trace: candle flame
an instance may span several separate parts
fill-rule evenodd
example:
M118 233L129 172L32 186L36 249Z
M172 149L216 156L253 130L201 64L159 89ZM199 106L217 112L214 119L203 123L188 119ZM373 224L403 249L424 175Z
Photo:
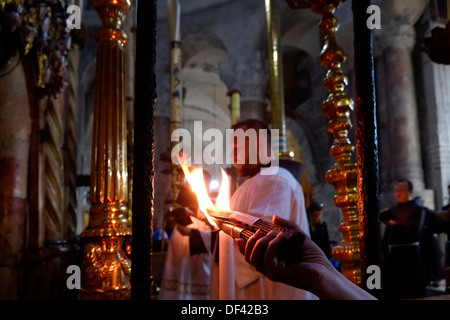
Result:
M215 205L209 196L203 176L203 168L194 168L191 172L185 162L177 155L178 160L186 178L193 191L197 197L200 211L203 213L211 225L216 226L218 225L212 220L210 215L208 214L208 210L230 210L229 197L229 180L228 176L221 167L222 180L217 198Z
M216 201L215 205L217 209L228 210L230 210L230 206L229 193L230 187L229 180L228 176L222 168L221 167L222 181Z

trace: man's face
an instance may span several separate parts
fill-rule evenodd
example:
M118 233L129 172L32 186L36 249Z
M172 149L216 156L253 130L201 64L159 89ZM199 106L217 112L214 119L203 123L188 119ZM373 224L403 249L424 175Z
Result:
M395 187L394 194L395 192L395 197L399 203L405 203L409 200L412 193L412 191L408 189L408 184L405 182L400 182L396 184Z
M238 171L238 175L242 177L247 176L252 176L258 172L261 165L259 160L258 151L258 142L253 139L245 138L237 139L233 138L234 159L234 163ZM248 129L244 127L242 128L245 132Z

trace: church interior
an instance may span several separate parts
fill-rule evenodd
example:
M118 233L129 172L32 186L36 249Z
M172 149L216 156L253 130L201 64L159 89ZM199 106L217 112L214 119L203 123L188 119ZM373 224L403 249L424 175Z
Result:
M237 120L258 119L279 130L284 142L279 152L303 188L306 206L315 201L323 204L323 217L347 278L357 282L365 281L363 267L377 262L380 229L379 211L394 204L394 182L403 177L414 184L414 196L420 196L430 210L441 210L450 200L450 30L445 26L450 19L450 2L442 0L192 0L186 1L164 0L0 0L0 255L0 300L126 299L133 298L133 280L150 291L153 299L164 264L165 252L152 252L152 231L164 225L164 218L182 179L170 156L173 130L185 128L202 147L209 145L202 133L211 128L224 133ZM211 175L210 192L218 192L222 170L232 166L212 164L202 166ZM80 270L81 288L68 288L69 270ZM444 264L447 233L437 235ZM444 295L450 283L449 274L435 294ZM199 135L195 123L202 125Z

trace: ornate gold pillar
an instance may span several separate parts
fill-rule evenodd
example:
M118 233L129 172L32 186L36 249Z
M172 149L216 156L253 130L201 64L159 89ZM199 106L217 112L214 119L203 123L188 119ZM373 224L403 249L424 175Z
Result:
M314 12L322 16L318 27L324 36L324 45L321 55L321 64L329 70L323 83L329 94L322 106L324 114L329 118L328 131L333 134L334 138L330 153L337 161L327 172L326 177L327 181L334 186L336 192L335 203L344 212L339 229L343 235L343 239L333 250L333 255L343 265L343 273L348 279L357 284L361 282L359 225L357 211L357 165L350 160L355 147L349 142L348 133L352 126L350 119L350 114L353 110L353 101L344 92L348 80L342 71L342 65L346 58L344 53L335 40L339 24L334 12L344 0L286 0L292 9L309 8Z
M361 281L359 224L357 213L357 165L350 160L355 148L347 137L352 125L350 119L350 114L353 110L353 100L344 93L345 87L348 83L348 78L342 73L342 65L346 58L344 53L336 42L336 34L339 24L334 12L343 1L339 0L324 0L312 3L311 7L314 12L323 15L318 27L324 36L325 43L321 55L321 64L329 70L323 83L329 94L323 104L323 111L329 120L328 130L335 137L329 153L336 159L336 163L326 172L326 180L336 188L335 204L343 210L343 216L339 229L343 235L343 239L333 250L334 257L342 263L344 275L353 282L359 285Z
M122 22L131 5L131 0L93 0L92 2L102 21L102 28L97 31L96 38L98 44L95 87L94 121L93 128L90 201L92 205L90 212L89 227L80 235L91 241L85 245L82 269L82 284L81 295L82 299L128 299L130 295L130 288L131 262L126 256L122 247L124 238L132 234L127 217L128 186L127 167L127 142L124 70L124 47L127 42L126 36L122 29Z

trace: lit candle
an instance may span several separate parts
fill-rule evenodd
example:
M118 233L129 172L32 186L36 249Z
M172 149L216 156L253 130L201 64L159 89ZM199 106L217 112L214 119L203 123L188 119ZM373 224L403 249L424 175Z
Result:
M301 259L301 250L305 237L303 234L293 229L278 226L249 214L244 213L231 210L224 210L213 208L207 208L206 213L222 231L233 238L241 238L247 240L259 230L266 234L272 231L277 234L281 232L285 234L283 243L277 255L277 258L287 263L298 263Z

